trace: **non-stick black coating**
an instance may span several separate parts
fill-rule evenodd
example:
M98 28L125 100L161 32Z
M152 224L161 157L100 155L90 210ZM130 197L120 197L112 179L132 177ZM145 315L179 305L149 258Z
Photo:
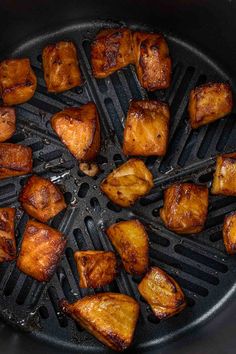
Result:
M24 1L16 2L2 1L0 15L0 57L4 58L23 42L40 34L62 28L70 24L99 19L123 21L127 23L139 25L147 24L150 28L154 28L184 39L195 47L199 47L204 53L215 59L234 82L236 78L236 69L234 64L236 60L236 54L234 42L236 5L234 1L207 1L203 2L195 1L166 1L121 1L114 3L107 1ZM195 334L181 340L175 345L154 351L156 353L198 353L234 353L235 339L234 335L229 335L232 331L232 323L235 323L233 316L234 306L231 301L222 311L210 324L205 326ZM47 353L59 353L59 349L54 350L44 349L45 343L40 345L20 333L16 333L11 329L1 327L0 343L3 354L31 353L35 353L37 345L40 353L44 350ZM3 345L1 342L3 337Z

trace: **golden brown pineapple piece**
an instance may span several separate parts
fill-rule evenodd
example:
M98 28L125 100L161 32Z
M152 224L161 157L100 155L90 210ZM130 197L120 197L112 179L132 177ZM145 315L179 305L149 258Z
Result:
M79 251L75 252L74 257L76 262L80 280L79 285L82 288L96 288L104 286L112 282L117 274L117 265L116 258L114 252L108 251L94 251L90 250L88 251Z
M159 89L164 89L170 87L171 75L171 59L170 59L168 46L162 34L158 34L142 32L134 32L133 37L133 42L134 60L136 67L137 75L140 82L141 86L149 91L153 91Z
M15 209L13 208L0 208L0 262L10 261L16 258L16 251L15 232L14 228L15 218Z
M132 101L128 111L126 123L125 123L123 148L124 154L138 156L136 155L149 156L155 155L158 156L163 156L166 154L169 131L169 121L170 117L169 108L167 104L157 101L152 101L144 100L142 101Z
M118 351L122 351L129 347L132 341L139 313L139 304L131 297L123 294L113 293L101 293L85 297L79 300L74 303L70 304L65 300L60 300L60 306L64 312L78 322L84 328L93 335L100 341L114 350Z
M51 92L57 93L65 91L82 84L82 76L80 71L79 64L77 56L77 51L75 46L72 42L68 41L61 41L55 44L51 44L44 48L42 58L43 59L44 77L47 87L48 91Z
M35 218L42 222L46 222L52 218L56 215L61 211L66 208L66 205L63 194L61 192L58 187L49 180L38 176L33 176L29 178L26 184L23 188L21 193L19 199L23 208L30 216Z
M186 306L186 302L184 294L181 288L177 282L169 275L161 269L157 267L152 267L142 280L138 286L138 289L143 298L148 302L154 314L157 318L162 319L170 317L178 313L183 310Z
M229 84L223 83L208 83L195 88L191 91L190 96L188 109L189 113L191 126L193 129L212 122L221 118L232 112L233 105L232 92Z
M229 153L231 154L226 154L218 156L216 162L216 170L214 175L212 187L211 192L212 194L216 194L236 196L236 153Z
M93 42L91 48L91 62L92 66L93 74L96 78L104 78L108 76L114 72L128 65L133 62L132 39L132 35L130 30L126 28L120 28L116 29L105 29L100 31Z
M49 281L56 269L64 250L66 243L66 239L62 233L46 225L33 220L29 220L26 225L24 233L20 251L17 261L17 265L20 270L26 274L39 281Z
M231 255L236 254L236 212L226 216L224 220L223 231L223 237L224 243L227 253Z
M112 172L103 180L100 186L102 192L106 194L109 199L113 202L123 207L129 207L133 205L138 198L145 195L150 192L150 191L153 186L153 177L151 173L147 168L142 160L136 159L130 159Z
M177 183L167 188L164 193L164 205L160 212L160 216L162 220L167 228L178 233L186 234L195 233L201 232L204 226L206 220L208 209L208 191L207 187L201 186L191 183Z
M31 67L29 59L25 58L23 59L11 59L5 60L0 63L0 94L5 105L15 105L23 103L29 100L34 94L36 89L37 83L37 79Z
M90 102L90 103L84 105L79 108L67 108L60 112L55 114L52 118L51 123L52 127L55 131L61 140L67 147L72 154L73 154L75 158L81 161L88 161L92 160L96 157L100 150L100 127L99 118L96 106L94 103Z
M8 143L0 143L0 179L4 179L10 177L16 176L25 175L32 172L32 163L33 165L32 156L32 149L23 145Z
M148 236L143 225L137 220L129 220L127 221L122 221L112 225L108 228L106 232L110 240L121 257L125 270L129 273L135 275L140 275L147 271L148 265Z
M15 132L16 128L16 118L15 109L10 107L0 107L0 142L3 142L7 140L12 137L12 136Z

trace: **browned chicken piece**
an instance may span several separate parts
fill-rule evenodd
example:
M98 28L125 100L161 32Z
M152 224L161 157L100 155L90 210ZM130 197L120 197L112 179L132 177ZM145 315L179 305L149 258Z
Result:
M148 236L143 225L137 220L130 220L126 221L122 221L112 225L108 228L106 232L110 240L119 254L122 259L123 264L126 271L127 272L134 275L140 275L146 272L148 267Z
M170 59L168 46L162 34L158 34L142 32L134 32L133 36L133 40L134 60L136 67L137 75L140 82L141 86L149 91L154 91L158 89L164 89L170 87L171 75L171 59Z
M234 153L226 154L218 156L216 162L216 170L214 175L212 187L211 192L213 194L227 195L236 196L236 152Z
M95 251L90 250L88 251L76 251L74 255L80 279L79 286L82 288L96 288L104 286L112 282L117 274L117 263L116 258L114 252L108 251L99 251L95 250Z
M61 140L67 147L72 154L73 154L75 158L81 161L88 161L92 160L96 157L100 150L100 125L98 113L95 103L90 102L90 103L84 105L79 108L72 107L55 114L52 118L51 123L52 127L55 131Z
M85 297L71 304L68 303L67 300L61 300L60 305L63 311L70 316L89 332L93 335L100 341L114 350L118 351L122 351L129 347L132 341L139 314L139 304L131 297L123 294L109 293L101 293Z
M32 156L32 149L23 145L8 143L0 143L0 179L4 179L10 177L24 175L28 174L32 172L32 167L33 163Z
M12 137L15 132L16 128L16 118L15 109L10 107L0 107L0 142L3 142L7 140Z
M33 71L30 64L30 60L26 58L22 59L11 59L5 60L0 63L0 94L5 105L15 105L23 103L31 99L35 92L37 84L37 80L36 76Z
M145 195L149 193L154 184L153 183L153 177L151 173L147 168L142 160L136 159L130 159L112 172L103 180L100 186L102 192L106 194L109 199L116 204L125 207L129 207L133 205L138 198Z
M10 261L16 258L16 248L14 224L15 224L15 209L13 208L9 208L5 207L7 208L0 208L0 262Z
M224 220L223 231L223 238L225 247L228 254L232 255L236 254L236 212L226 216Z
M225 83L208 83L195 88L191 91L190 96L188 109L190 118L190 123L192 128L194 129L212 122L221 118L232 112L233 104L232 92L229 84Z
M142 101L132 101L127 115L127 119L125 124L123 148L124 154L138 156L136 155L149 156L165 156L167 149L169 131L169 124L170 114L168 104L157 101L140 100Z
M61 41L55 44L51 44L44 48L42 57L43 61L44 77L47 87L48 91L51 92L57 93L65 91L82 84L82 77L80 69L77 55L77 51L75 46L72 42L68 41Z
M154 314L157 318L162 319L170 317L178 313L183 310L186 306L186 300L183 292L181 288L177 282L169 275L161 269L157 267L152 267L142 280L138 286L138 289L143 298L147 301L151 308Z
M47 225L37 222L38 221L29 220L26 225L24 233L20 251L17 261L17 266L21 271L35 279L41 282L45 281L49 281L55 271L57 267L64 250L66 244L66 240L63 234L57 230L52 228Z
M207 215L208 209L208 191L207 187L202 186L191 183L177 183L167 188L164 192L164 205L160 212L160 216L166 227L171 230L177 233L184 234L197 233L203 230Z
M66 205L63 194L61 192L58 187L49 180L38 176L33 176L29 178L26 184L23 188L20 195L19 200L23 208L30 216L35 218L42 222L46 222L55 216L64 209L66 208Z
M93 75L97 78L104 78L108 76L114 72L128 65L133 62L132 37L131 31L126 28L119 28L117 29L104 29L99 32L96 37L92 44L91 49L91 60Z

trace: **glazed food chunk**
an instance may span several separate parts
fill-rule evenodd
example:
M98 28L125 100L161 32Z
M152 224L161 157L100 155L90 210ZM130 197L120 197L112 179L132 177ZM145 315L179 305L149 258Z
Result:
M56 215L61 211L66 208L66 205L63 194L61 192L58 187L49 180L38 176L33 176L29 178L26 184L23 188L21 193L19 199L23 208L30 216L35 218L42 222L46 222L52 218Z
M62 233L46 225L33 220L29 220L26 225L24 233L20 251L17 261L17 265L20 270L26 274L39 281L49 281L56 269L64 250L66 243L66 239Z
M94 103L91 102L78 108L72 107L55 114L52 118L51 123L52 127L55 131L61 140L67 147L72 154L73 154L75 158L81 161L88 161L92 160L96 157L100 150L100 125L98 113L96 106Z
M120 206L125 207L129 207L134 204L137 199L142 196L150 192L150 191L153 186L153 178L151 172L148 170L143 161L136 159L130 159L112 172L103 180L100 187L103 193L105 193L110 200Z
M170 87L171 75L171 59L170 59L168 46L162 34L158 34L142 32L134 32L133 36L133 40L134 60L136 68L138 78L141 86L149 91L154 91L158 89L164 89Z
M127 116L124 132L124 139L123 148L124 154L138 156L136 155L147 156L163 156L166 154L169 131L169 121L170 117L169 108L167 104L157 101L140 100L142 101L132 101Z
M113 293L101 293L90 296L87 296L71 304L68 303L67 300L61 300L60 305L63 311L77 321L84 328L93 335L100 341L112 349L118 351L122 351L129 347L132 341L139 313L139 304L131 297L123 294Z
M142 280L138 286L138 289L143 298L148 302L154 314L157 318L162 319L170 317L178 313L183 310L186 306L186 302L184 294L181 288L177 282L169 275L161 269L157 267L152 267Z
M16 258L16 251L15 232L14 228L15 222L15 209L13 208L9 208L5 207L7 208L0 208L0 263L7 261L10 261Z
M4 179L10 177L24 175L28 174L32 172L32 163L33 165L32 156L32 149L23 145L7 143L0 143L0 179Z
M192 128L194 129L206 124L210 123L223 117L232 112L233 105L232 92L229 84L225 83L208 83L195 88L191 91L190 96L188 109L190 118L190 123Z
M16 118L15 109L10 107L0 107L0 142L3 142L7 140L12 137L12 136L15 132L16 128Z
M224 221L223 230L223 239L224 243L227 253L231 255L236 254L236 212L233 212L225 217Z
M29 59L26 58L22 59L11 59L5 60L0 63L0 94L5 105L15 105L23 103L29 100L34 95L36 88L37 84L37 80L35 75L31 67Z
M77 51L75 46L72 42L68 41L61 41L55 44L51 44L44 48L42 57L43 61L44 77L47 87L48 91L51 92L57 93L65 91L82 84L82 76L80 71L79 64L77 56Z
M88 251L79 251L75 252L74 257L76 262L80 280L79 285L82 288L96 288L104 286L112 282L117 274L117 265L116 258L114 252L108 251L94 251L90 250Z
M229 153L231 154L226 154L218 156L216 162L216 170L214 175L212 187L211 192L213 194L227 195L236 196L236 153Z
M119 28L117 29L105 29L100 31L93 42L91 48L91 59L93 75L97 78L104 78L108 76L114 72L128 65L133 62L132 39L132 35L130 30L126 28Z
M143 225L137 220L129 220L127 221L122 221L112 225L108 228L106 232L110 240L122 259L123 264L126 271L127 272L134 275L140 275L146 272L148 265L148 236Z
M224 243L227 253L231 255L236 254L236 212L226 216L224 221L223 230L223 237Z
M160 212L160 216L166 227L171 230L177 233L184 234L197 233L202 231L206 220L208 209L208 191L207 187L201 186L191 183L177 183L167 188L164 192L164 205Z

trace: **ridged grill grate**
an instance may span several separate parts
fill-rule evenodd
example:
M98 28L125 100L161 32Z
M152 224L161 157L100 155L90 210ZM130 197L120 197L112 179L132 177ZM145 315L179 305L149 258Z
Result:
M14 56L29 56L38 78L38 86L37 91L31 101L17 107L17 131L11 141L31 146L34 153L34 173L50 178L61 187L69 206L50 222L52 226L59 229L67 235L68 241L64 257L52 280L47 284L40 284L19 272L14 263L0 265L0 316L15 326L31 332L33 335L78 352L103 351L103 347L71 320L61 313L57 301L64 297L72 301L85 295L101 291L121 292L135 297L141 303L141 314L134 343L141 348L166 341L199 323L215 312L235 284L234 270L236 265L235 259L226 255L222 241L221 231L224 215L236 209L236 198L228 197L210 196L210 206L208 218L204 231L195 237L179 236L165 229L160 220L159 209L162 205L162 191L165 186L179 180L188 181L210 185L214 168L216 154L236 150L235 135L236 131L235 114L210 125L194 131L189 129L187 111L188 94L192 87L207 81L227 80L227 76L212 62L200 52L178 39L169 36L170 49L173 56L173 81L170 89L148 94L140 87L133 67L128 67L114 74L108 78L97 81L92 77L89 61L90 41L103 22L70 28L29 42L15 51ZM78 288L78 277L73 255L74 250L97 249L111 250L112 247L104 233L104 229L111 223L133 217L137 217L146 225L150 240L150 263L161 267L176 278L185 291L188 301L188 308L180 314L161 323L155 319L137 290L138 277L133 277L122 271L114 283L101 289L87 290ZM113 204L100 192L99 185L106 174L126 160L121 151L124 122L129 103L132 98L156 98L169 102L171 110L171 129L168 153L163 159L150 157L144 160L155 177L155 186L149 195L138 202L133 208L126 210ZM57 138L50 125L50 116L67 106L78 106L92 100L96 102L101 120L103 146L98 161L101 168L101 174L94 178L82 175L78 168L77 163ZM48 94L44 83L40 53L45 45L60 39L71 39L77 44L83 75L86 81L84 86L59 95ZM19 206L17 199L19 192L28 177L19 177L0 182L0 206ZM17 214L17 244L19 248L22 235L28 216L19 208Z

